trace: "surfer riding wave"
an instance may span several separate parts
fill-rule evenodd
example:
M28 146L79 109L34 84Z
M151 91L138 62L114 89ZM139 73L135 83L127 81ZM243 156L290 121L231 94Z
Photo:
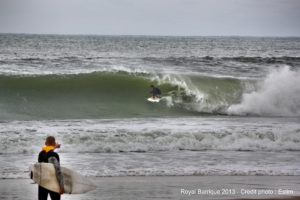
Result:
M161 94L161 90L153 85L150 86L151 89L153 89L149 92L154 95L153 96L152 98L154 99L154 100L159 98L158 94L159 96Z

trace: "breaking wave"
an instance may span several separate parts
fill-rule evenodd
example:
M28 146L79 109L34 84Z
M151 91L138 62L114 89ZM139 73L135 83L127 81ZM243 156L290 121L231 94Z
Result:
M264 80L252 80L233 78L192 75L160 74L155 74L140 72L127 72L123 71L109 72L98 72L83 74L12 76L0 75L0 112L0 119L4 120L43 119L68 119L141 117L186 116L213 115L249 115L272 116L300 116L300 81L300 72L291 70L288 66L271 71ZM150 84L156 85L163 91L161 104L153 104L146 101L150 94Z

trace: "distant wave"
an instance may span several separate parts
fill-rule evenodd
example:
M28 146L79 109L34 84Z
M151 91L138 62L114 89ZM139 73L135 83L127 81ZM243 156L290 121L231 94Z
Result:
M199 57L189 56L191 57L170 57L164 58L154 57L150 57L142 58L146 61L163 63L167 63L175 65L183 65L181 64L188 65L210 64L215 64L219 62L224 62L228 61L245 63L262 64L280 64L295 65L299 65L300 61L300 57L290 57L286 56L278 57L246 57L242 56L234 57L213 57L209 56Z
M167 65L182 66L192 67L195 66L224 66L222 65L230 66L238 63L259 65L261 67L272 64L283 65L287 65L295 67L299 67L300 57L291 57L287 56L273 57L248 57L244 56L230 57L213 57L209 56L199 57L195 56L161 57L158 56L154 57L148 57L138 56L134 57L118 56L108 56L104 57L98 56L66 56L22 57L16 55L9 58L0 60L1 68L5 67L7 65L16 70L20 68L20 66L30 71L29 66L35 66L36 69L32 71L32 75L36 71L37 73L41 72L40 68L44 66L50 66L52 70L59 72L60 71L56 68L58 64L61 66L69 66L70 69L75 66L82 71L90 72L88 67L95 66L96 71L105 71L114 70L114 66L125 62L129 66L139 61L143 70L147 69L149 64L159 64L163 66ZM23 74L20 69L18 73ZM6 71L2 70L1 74ZM189 71L188 67L186 71Z

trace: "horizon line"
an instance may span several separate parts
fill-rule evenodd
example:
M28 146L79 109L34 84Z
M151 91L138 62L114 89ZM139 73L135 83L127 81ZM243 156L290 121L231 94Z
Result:
M179 35L181 34L176 35L156 34L105 34L85 33L32 33L26 32L28 33L22 32L0 32L1 35L6 34L25 35L48 35L67 36L114 36L119 37L117 36L130 37L177 37L260 37L264 38L262 37L290 38L296 38L300 37L300 34L299 36L291 35L282 36L280 35L204 35Z

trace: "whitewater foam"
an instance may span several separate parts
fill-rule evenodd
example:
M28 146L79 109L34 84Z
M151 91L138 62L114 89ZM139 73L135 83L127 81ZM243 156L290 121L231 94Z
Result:
M238 115L248 115L246 114L269 116L300 116L300 71L291 70L289 66L285 66L280 68L274 69L270 72L264 80L259 84L259 88L257 91L253 91L249 93L244 93L240 104L232 105L228 108L228 113Z
M0 153L4 154L25 153L31 153L39 150L46 135L53 135L65 145L61 152L135 152L168 151L189 150L193 151L212 150L241 151L239 150L256 151L278 151L289 150L300 151L299 129L298 122L283 121L285 120L278 117L278 124L274 124L274 121L265 120L261 123L260 119L218 118L214 119L194 118L154 119L148 118L146 119L90 120L66 121L48 121L8 122L0 124Z

